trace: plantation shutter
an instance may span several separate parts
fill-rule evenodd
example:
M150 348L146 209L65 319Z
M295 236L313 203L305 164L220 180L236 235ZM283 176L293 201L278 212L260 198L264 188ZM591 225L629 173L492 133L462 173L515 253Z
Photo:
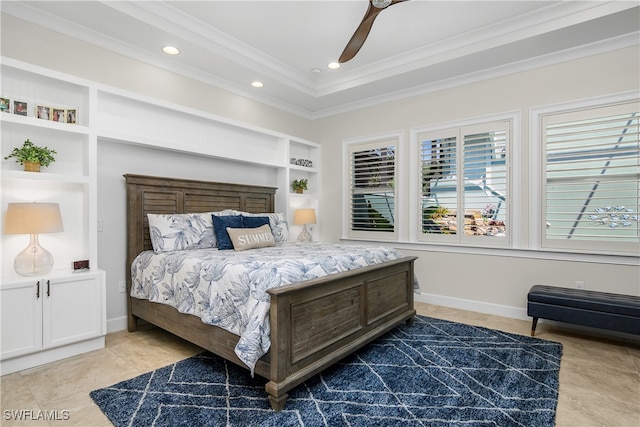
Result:
M509 135L508 130L508 123L493 123L479 126L474 129L465 129L464 140L463 168L464 184L464 210L465 214L464 223L465 235L472 236L506 237L506 225L508 213L508 191L507 148Z
M396 140L371 143L356 144L349 146L349 160L350 164L349 173L349 212L350 234L355 236L359 233L395 233L395 202Z
M457 174L457 149L458 131L454 129L420 135L421 177L421 203L422 207L421 224L421 233L454 236L457 232L457 215L458 195L456 178Z
M510 144L511 121L496 121L424 132L417 135L421 165L421 212L419 240L451 244L471 243L476 245L481 239L484 246L508 246L509 187L508 148Z
M600 251L609 249L630 250L636 253L640 235L638 217L640 194L640 127L638 102L542 117L546 179L543 194L545 226L545 242L553 247L555 242L579 248L592 248Z

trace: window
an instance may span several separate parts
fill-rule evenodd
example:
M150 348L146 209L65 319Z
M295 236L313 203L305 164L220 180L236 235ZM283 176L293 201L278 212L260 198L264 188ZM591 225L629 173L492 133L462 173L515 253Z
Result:
M510 133L510 121L501 121L430 131L417 132L420 177L419 226L418 241L494 245L502 246L508 245L509 195L508 157Z
M541 227L543 247L569 249L603 253L637 253L640 240L640 228L638 218L640 194L640 125L638 101L621 104L550 113L541 117L543 159L542 213L545 227Z
M396 225L396 152L399 139L393 138L370 142L353 143L347 144L348 172L348 227L347 236L352 237L383 239L395 239L397 234Z

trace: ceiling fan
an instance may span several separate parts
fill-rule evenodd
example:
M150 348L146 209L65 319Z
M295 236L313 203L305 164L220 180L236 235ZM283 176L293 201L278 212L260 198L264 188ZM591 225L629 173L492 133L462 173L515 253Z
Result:
M352 59L356 55L363 45L368 36L377 15L385 9L396 4L407 0L370 0L369 3L368 8L360 24L347 44L338 61L340 63L344 63Z

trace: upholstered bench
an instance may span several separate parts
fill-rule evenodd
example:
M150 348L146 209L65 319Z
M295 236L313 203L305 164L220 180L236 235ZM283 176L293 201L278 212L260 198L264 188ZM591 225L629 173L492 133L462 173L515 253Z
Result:
M533 317L531 336L534 336L538 320L540 318L599 328L640 335L640 296L634 296L542 285L533 285L528 294L528 315Z

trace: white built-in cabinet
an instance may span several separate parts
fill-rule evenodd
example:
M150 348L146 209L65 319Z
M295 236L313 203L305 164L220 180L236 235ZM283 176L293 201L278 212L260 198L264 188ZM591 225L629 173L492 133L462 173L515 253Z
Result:
M276 211L285 213L290 223L290 239L294 240L303 227L292 224L294 211L299 208L318 208L320 189L320 146L313 142L249 125L180 105L172 104L3 57L1 61L0 97L9 99L12 105L9 112L0 112L1 142L0 153L2 227L8 203L37 201L60 203L64 232L40 235L40 243L54 255L53 271L44 277L22 278L13 271L14 256L27 246L27 235L1 235L2 253L0 292L2 344L0 360L3 375L12 369L21 369L65 357L103 345L106 327L105 292L105 272L98 269L97 144L120 143L141 145L160 150L177 151L273 168L277 182L276 198ZM27 138L37 145L57 150L56 161L39 173L26 172L12 159L4 160L14 147L19 147ZM75 111L76 123L57 122L37 118L36 109L39 105ZM291 188L292 180L308 178L308 192L295 194ZM90 260L90 272L72 273L71 264L76 260ZM27 103L26 115L13 114L14 101ZM313 237L318 240L319 228L317 224L310 227ZM291 159L306 160L303 164L292 163Z
M104 292L105 274L102 270L91 271L67 274L51 274L40 277L19 278L4 280L0 289L0 307L2 311L0 359L2 364L2 375L74 355L98 349L104 347L105 325L105 297Z

